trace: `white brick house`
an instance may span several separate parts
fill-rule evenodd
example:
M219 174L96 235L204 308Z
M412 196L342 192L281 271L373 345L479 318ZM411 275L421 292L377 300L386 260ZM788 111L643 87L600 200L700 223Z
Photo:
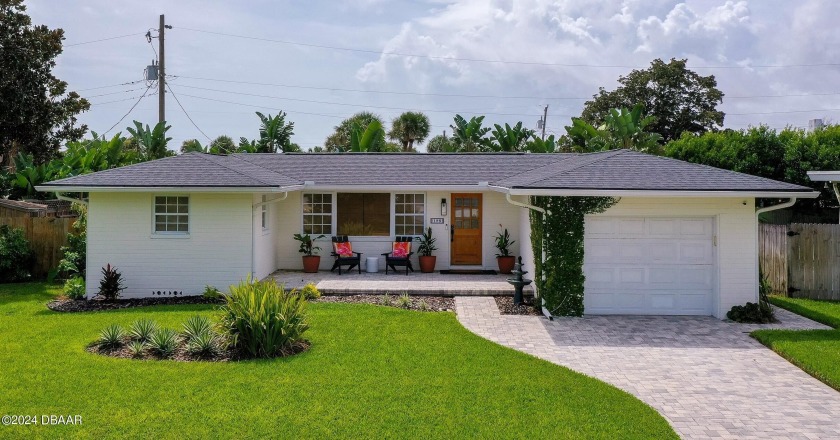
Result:
M792 200L817 196L810 188L624 150L587 154L243 154L216 156L193 153L51 182L37 189L85 196L89 205L88 236L88 294L95 295L101 267L109 263L121 269L128 287L123 295L137 298L158 290L199 294L205 285L228 286L251 274L260 279L279 269L300 269L302 264L293 233L323 234L321 270L330 270L329 236L349 234L355 250L372 256L389 251L395 236L413 236L430 226L438 240L437 269L464 268L495 269L494 235L504 226L516 241L514 253L522 256L532 274L534 257L530 247L529 195L620 197L620 201L604 213L587 217L585 232L586 314L685 314L722 316L734 305L757 300L757 198Z

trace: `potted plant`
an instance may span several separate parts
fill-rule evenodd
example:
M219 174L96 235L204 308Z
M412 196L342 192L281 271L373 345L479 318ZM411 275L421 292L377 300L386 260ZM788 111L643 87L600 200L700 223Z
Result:
M514 268L515 262L515 257L510 254L510 247L515 241L510 239L510 235L506 227L502 232L498 232L495 238L495 246L498 250L498 253L496 254L499 272L503 274L510 274Z
M294 234L294 239L300 242L299 252L303 254L302 258L303 262L303 271L306 273L314 273L318 272L320 261L320 256L313 254L317 251L321 251L321 247L314 246L314 241L326 237L323 235L313 238L308 234Z
M434 244L437 239L432 237L432 230L429 226L426 231L419 239L419 247L418 247L420 271L423 273L430 273L434 272L436 261L436 256L431 255L433 251L437 250Z

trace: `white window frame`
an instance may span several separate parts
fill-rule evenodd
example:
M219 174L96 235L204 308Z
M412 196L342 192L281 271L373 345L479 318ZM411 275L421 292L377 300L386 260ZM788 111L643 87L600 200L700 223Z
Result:
M391 209L392 214L391 223L391 233L392 237L400 236L417 237L421 236L426 227L428 206L427 205L427 194L424 192L401 192L397 193L391 193L392 206ZM423 207L421 233L419 234L396 234L397 220L397 216L406 217L413 217L422 216L419 214L398 214L396 211L396 195L404 195L423 196L423 201L422 203Z
M300 228L301 233L306 233L304 230L304 219L306 215L314 215L314 213L307 214L304 210L304 207L306 203L305 198L306 195L330 195L331 199L330 206L331 204L330 221L330 228L331 230L329 234L323 233L311 233L310 235L318 236L323 234L328 237L335 236L336 234L336 198L337 196L335 192L306 192L301 194L300 209L301 209ZM317 215L324 215L323 212Z
M269 231L269 223L270 219L269 218L268 199L268 195L261 195L261 226L264 233Z
M192 230L192 210L191 197L187 194L153 194L151 198L151 232L153 237L184 238L189 237ZM158 213L156 213L157 199L159 197L183 197L187 199L187 231L156 231L157 217ZM185 215L182 213L173 213L176 215Z
M422 194L424 198L423 231L427 227L428 209L428 193L422 192L389 192L390 198L390 208L391 212L390 219L390 236L347 236L354 241L361 242L369 241L371 242L392 241L396 236L396 201L396 194ZM323 234L328 237L337 236L337 196L339 192L344 193L374 193L377 191L332 191L330 192L306 192L301 194L300 209L301 209L300 224L299 230L303 233L304 223L303 219L305 214L303 208L305 203L304 198L304 194L327 194L331 195L331 234ZM321 234L311 234L316 236ZM420 237L418 235L413 237Z

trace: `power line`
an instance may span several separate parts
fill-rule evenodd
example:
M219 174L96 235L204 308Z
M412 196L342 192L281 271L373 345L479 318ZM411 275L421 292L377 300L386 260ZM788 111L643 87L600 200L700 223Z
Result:
M586 97L530 96L457 94L424 92L414 92L379 90L361 89L320 86L297 85L289 84L257 82L201 77L196 77L184 75L169 75L170 78L179 78L195 80L250 85L282 87L286 88L365 93L422 96L436 96L468 98L526 99L561 100L588 100L593 99L593 96ZM724 100L731 99L783 98L788 97L827 96L840 95L840 92L829 92L825 93L802 93L767 95L746 95L724 96Z
M85 98L92 98L111 95L130 92L142 90L145 88L141 87L139 88L131 89L112 92L104 93L101 94L88 96L84 97Z
M142 80L139 80L127 82L116 84L100 86L75 90L78 92L85 91L94 90L113 87L131 85L146 81L141 79Z
M399 107L364 105L361 106L357 103L343 103L327 101L322 101L274 96L226 90L208 88L192 86L181 84L180 87L216 92L273 99L320 104L381 109L390 110L413 111L420 111L432 113L453 113L476 114L480 113L484 115L519 116L536 116L532 113L504 113L476 111L452 110L445 109L443 110ZM557 115L570 117L572 115Z
M178 78L229 83L290 88L351 92L364 93L389 94L401 95L424 96L441 96L471 98L488 98L511 99L541 99L564 100L583 100L592 99L592 97L555 97L533 96L520 96L486 95L455 94L439 93L431 93L377 90L351 89L345 88L282 84L274 83L266 83L231 80L187 76L183 75L175 75L171 77Z
M268 106L263 106L243 103L224 100L217 99L194 95L186 94L182 93L181 96L210 101L242 106L254 108L263 109L280 110L279 108ZM294 113L318 116L341 119L345 119L345 116L333 115L324 114L289 110L284 108L283 112L284 111L290 114Z
M128 34L117 36L110 37L94 40L76 43L68 44L63 45L63 47L70 47L84 45L101 42L124 38L141 35L140 36L144 35L141 33L131 33L133 34Z
M726 113L726 116L734 116L753 115L776 114L798 113L819 112L836 111L840 111L840 108L826 108L822 109L816 109L798 110L780 111L758 112L732 113Z
M446 60L503 64L536 65L566 67L611 68L646 68L650 66L626 65L607 65L575 63L553 63L530 61L508 60L497 60L429 55L356 48L308 43L235 34L184 27L180 27L176 29L228 37L282 44L342 51L367 53L383 55ZM840 66L840 63L816 63L812 64L788 64L736 66L690 66L695 69L738 69L771 68L812 67Z
M120 102L131 101L137 99L143 95L136 95L138 96L134 96L122 99L108 101L100 102L94 102L90 104L96 106L101 105L115 103ZM153 96L157 95L157 92L154 92L150 94L145 95L148 96Z
M154 86L154 82L148 86L143 94L139 98L123 116L113 125L106 131L102 134L104 135L111 131L115 127L123 121L134 109L142 100L146 95L150 89Z
M199 128L188 113L180 102L177 96L171 88L171 87L167 82L165 85L185 115L195 128L210 141L213 141L204 131Z

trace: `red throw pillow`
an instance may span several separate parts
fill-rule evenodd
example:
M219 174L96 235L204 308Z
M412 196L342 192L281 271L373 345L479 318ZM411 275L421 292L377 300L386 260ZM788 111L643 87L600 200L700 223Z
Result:
M341 257L353 257L352 244L349 242L341 242L339 243L333 243L334 247L334 252Z
M406 257L409 253L411 248L411 242L394 242L392 248L392 256L398 258L402 258Z

